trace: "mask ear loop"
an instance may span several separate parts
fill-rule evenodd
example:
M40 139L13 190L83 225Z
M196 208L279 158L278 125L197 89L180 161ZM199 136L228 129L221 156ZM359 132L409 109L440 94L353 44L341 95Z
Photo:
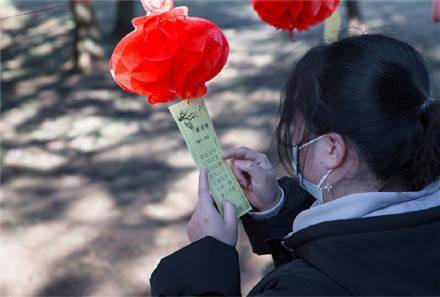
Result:
M328 177L332 171L332 169L329 169L325 175L323 176L318 185L318 186L322 191L322 186L324 182ZM333 186L329 183L327 182L324 187L324 190L328 192L332 190L333 188Z
M300 146L299 145L298 151L302 149L304 147L317 141L318 141L328 135L326 134L324 134L320 136L305 143Z
M297 175L300 170L299 161L299 154L301 149L313 143L318 141L323 138L327 136L327 134L324 134L303 144L298 147L298 144L297 147L296 154L297 160L296 160L298 164L296 165L296 169ZM321 189L321 186L324 181L332 171L330 168L329 170L323 177L319 183L318 185ZM328 191L329 191L333 188L332 187L331 185L327 183L324 188ZM304 178L302 174L300 174L302 180ZM329 190L326 189L330 188L329 189ZM303 181L298 181L301 182Z

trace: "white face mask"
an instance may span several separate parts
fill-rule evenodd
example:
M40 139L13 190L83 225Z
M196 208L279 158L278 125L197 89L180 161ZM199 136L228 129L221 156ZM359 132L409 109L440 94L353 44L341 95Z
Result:
M299 181L299 185L321 203L324 203L324 198L323 189L327 190L331 190L332 186L327 183L324 187L322 186L329 175L332 171L332 169L329 169L326 174L322 177L320 181L317 185L305 179L302 174L298 170L298 154L299 150L300 150L306 146L318 141L326 136L328 134L324 134L304 144L299 147L297 145L293 147L293 151L292 156L293 157L292 164L294 170L297 177Z

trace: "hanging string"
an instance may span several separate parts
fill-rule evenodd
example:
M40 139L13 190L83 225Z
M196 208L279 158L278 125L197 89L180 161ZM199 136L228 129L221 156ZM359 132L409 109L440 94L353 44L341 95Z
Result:
M54 5L42 8L27 11L16 15L8 16L0 18L0 21L11 18L40 13L46 12L63 8L73 5L77 2L81 3L85 3L87 4L91 2L90 0L70 0L69 2L64 4L58 5Z

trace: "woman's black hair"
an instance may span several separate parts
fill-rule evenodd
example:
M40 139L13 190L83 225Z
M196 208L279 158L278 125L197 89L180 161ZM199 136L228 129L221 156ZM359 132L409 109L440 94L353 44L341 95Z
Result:
M276 130L279 156L284 168L291 172L292 146L305 141L315 136L331 132L340 133L349 144L354 146L362 159L379 179L384 181L397 180L409 191L417 191L438 178L440 174L440 115L439 102L432 99L428 72L420 54L409 44L387 36L373 34L345 38L330 44L319 45L314 47L298 60L288 80L280 104L278 125ZM301 139L293 139L293 131L303 124Z

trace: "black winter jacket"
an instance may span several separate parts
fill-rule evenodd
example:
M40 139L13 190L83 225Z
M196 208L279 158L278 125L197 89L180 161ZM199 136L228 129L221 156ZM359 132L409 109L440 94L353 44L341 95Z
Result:
M440 296L440 207L400 214L325 222L310 226L297 232L292 236L284 238L291 230L293 220L299 212L310 207L314 200L290 178L284 177L278 181L285 193L286 198L281 210L276 216L262 220L255 220L247 214L240 218L251 243L253 251L257 254L271 254L274 260L275 268L263 277L261 281L250 291L249 296L260 296L379 295L433 295ZM152 296L213 295L241 296L239 261L239 256L236 249L208 235L162 259L150 278L151 292Z

